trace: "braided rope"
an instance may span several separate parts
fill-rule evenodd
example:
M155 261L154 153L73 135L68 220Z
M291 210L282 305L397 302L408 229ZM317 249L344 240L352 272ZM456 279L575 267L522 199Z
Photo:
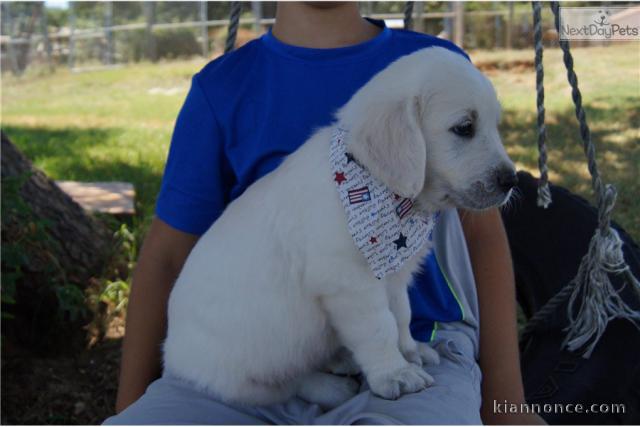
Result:
M545 111L544 102L545 95L544 90L543 47L542 40L541 5L539 1L532 1L534 28L535 58L537 102L538 150L539 152L538 165L540 172L540 179L538 185L538 194L537 205L547 208L551 202L551 195L548 182L548 176L546 138Z
M555 296L548 301L530 321L525 328L526 333L533 331L566 297L571 292L567 307L569 326L565 329L568 333L563 343L571 352L584 347L583 357L589 358L610 320L614 318L625 318L640 329L640 312L631 308L624 302L611 282L609 273L622 275L626 280L623 286L630 284L640 300L640 281L634 277L624 258L622 249L623 243L616 230L610 227L611 216L616 198L615 187L603 183L596 164L595 149L587 122L568 41L559 40L575 107L575 113L579 123L584 152L588 161L588 168L592 178L592 186L597 199L598 215L598 226L590 242L588 251L581 261L576 277ZM559 3L554 1L550 5L555 17L555 27L560 35L560 24ZM581 295L576 315L573 309Z
M413 22L413 17L414 1L408 1L405 3L404 16L404 29L407 30L411 30L412 28Z
M592 184L598 203L598 207L600 207L601 199L604 193L604 186L596 162L595 151L595 147L592 141L589 127L586 120L586 114L582 104L582 96L578 86L578 80L574 68L573 56L570 51L569 42L566 40L559 40L559 44L563 52L563 61L567 70L567 77L572 90L572 97L575 107L575 114L579 124L580 134L582 139L584 151L588 161L588 168L592 178ZM554 14L555 26L560 35L560 24L559 3L556 1L549 3Z
M546 321L549 320L559 304L563 303L569 296L574 287L573 282L566 285L557 293L544 304L541 308L536 311L534 315L530 317L521 332L521 339L525 340L527 336L535 330Z
M242 2L238 1L232 1L231 6L229 22L227 38L226 40L224 53L226 54L234 49L237 33L239 25L239 21L242 8Z

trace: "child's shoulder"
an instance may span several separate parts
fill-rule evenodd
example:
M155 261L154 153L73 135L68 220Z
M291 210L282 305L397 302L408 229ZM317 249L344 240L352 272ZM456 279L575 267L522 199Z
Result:
M218 57L210 61L194 75L194 78L210 99L225 98L236 88L245 84L247 79L251 78L251 70L255 70L255 62L259 56L256 54L259 49L259 39L254 39L239 48Z
M217 79L225 77L236 72L242 72L242 68L247 66L255 60L255 54L259 47L259 39L254 39L237 49L225 54L221 55L207 63L197 74L204 79Z
M395 29L393 32L396 45L404 47L411 50L417 50L423 48L432 47L436 46L445 48L460 54L469 59L468 54L461 48L451 41L446 39L440 38L436 36L428 34L420 33L408 30Z

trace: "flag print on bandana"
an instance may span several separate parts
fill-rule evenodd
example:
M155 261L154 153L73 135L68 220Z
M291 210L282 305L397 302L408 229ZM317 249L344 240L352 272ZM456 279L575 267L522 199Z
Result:
M348 195L350 204L354 204L364 202L370 201L371 199L369 188L366 186L361 188L349 190Z
M358 164L351 154L346 152L345 140L349 131L338 127L332 138L330 146L330 160L333 176L346 177L334 181L347 217L348 227L356 245L365 257L374 275L379 279L400 269L402 265L425 245L431 238L438 214L426 215L415 210L411 199L399 197L389 190L386 186Z
M404 218L404 216L410 212L413 205L413 203L410 199L406 198L402 200L402 201L395 209L396 213L400 219Z

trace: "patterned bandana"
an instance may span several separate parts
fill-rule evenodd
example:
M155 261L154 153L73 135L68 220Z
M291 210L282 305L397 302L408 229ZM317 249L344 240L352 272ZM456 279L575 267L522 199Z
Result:
M414 255L427 242L431 240L433 230L439 213L428 215L420 213L413 209L413 201L408 198L403 198L390 191L386 186L358 164L351 154L346 151L345 138L348 132L338 127L332 138L330 146L330 161L334 181L347 216L348 227L356 245L365 257L375 276L379 279L400 269L403 263Z

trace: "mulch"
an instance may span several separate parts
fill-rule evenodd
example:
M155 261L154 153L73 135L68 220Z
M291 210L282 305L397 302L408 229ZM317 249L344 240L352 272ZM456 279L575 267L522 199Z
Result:
M52 357L37 356L27 351L13 347L7 342L2 342L1 381L1 424L34 424L75 425L100 424L114 412L120 356L121 339L106 339L91 348L77 354Z

